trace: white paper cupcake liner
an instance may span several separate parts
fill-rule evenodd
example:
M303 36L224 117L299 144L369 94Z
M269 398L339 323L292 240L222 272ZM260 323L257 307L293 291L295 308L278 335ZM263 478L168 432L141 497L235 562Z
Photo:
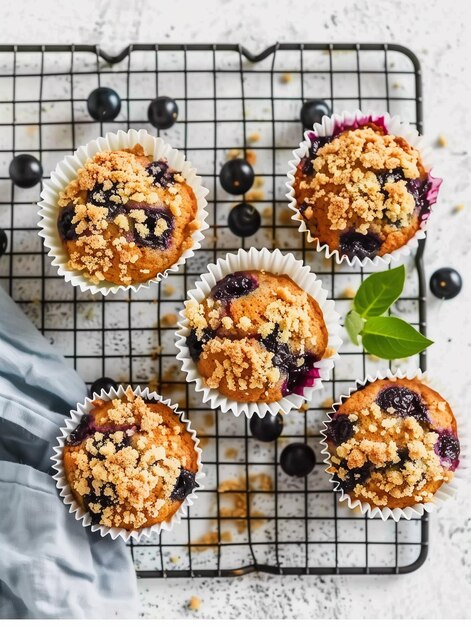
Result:
M149 536L153 533L159 533L163 530L171 531L174 525L180 523L182 518L186 516L188 509L198 497L196 492L202 489L202 481L205 476L201 459L201 451L196 433L191 427L191 423L179 409L177 404L172 405L170 400L164 399L155 392L150 392L148 388L130 387L125 388L121 385L116 389L112 389L108 392L94 393L92 398L86 398L82 404L78 404L76 410L72 410L69 418L65 420L65 426L60 429L62 434L57 439L58 445L53 448L55 453L51 458L55 472L53 478L65 504L69 506L69 510L84 527L91 527L91 531L98 532L103 536L109 535L113 539L121 538L127 541L132 538L135 542ZM77 427L83 415L89 413L93 407L92 401L99 399L107 401L123 397L128 390L133 391L136 396L140 396L145 399L155 400L170 407L179 417L180 421L191 435L194 442L197 455L197 464L198 470L195 478L198 485L186 498L170 520L138 530L129 530L117 528L112 528L99 524L92 524L90 513L81 507L73 495L66 477L63 465L63 449L68 435Z
M208 272L202 275L193 289L188 292L188 299L184 304L192 300L200 302L206 298L214 285L225 276L234 272L246 270L265 270L274 274L286 274L299 286L315 299L321 308L328 333L328 346L333 354L315 363L315 367L319 369L320 376L311 387L304 387L304 395L290 394L278 401L269 403L241 402L231 400L214 389L207 387L198 371L186 345L186 339L191 330L183 310L181 312L176 344L178 351L176 358L182 362L182 369L186 374L186 382L194 382L196 391L203 393L203 403L209 403L212 409L219 408L224 412L231 411L237 416L244 413L248 419L255 413L261 417L268 413L274 415L281 411L285 413L294 408L298 409L305 401L310 401L317 390L323 387L322 380L328 380L342 342L340 335L339 315L335 310L333 300L327 300L327 291L322 288L322 283L310 269L290 253L284 255L278 250L271 252L265 248L259 250L252 248L247 251L242 249L236 254L230 254L216 263L208 265Z
M139 289L158 282L167 276L169 272L174 272L201 247L201 242L204 238L203 231L209 227L206 221L208 215L205 209L207 202L205 198L210 191L202 186L200 177L196 175L196 170L180 151L176 150L162 140L142 129L109 133L78 148L72 156L68 156L58 164L49 181L45 182L41 194L40 209L39 234L44 240L45 247L49 249L48 255L52 258L52 265L57 268L57 273L74 286L84 291L106 295L110 293L115 294L119 291L131 290L135 292ZM184 179L194 192L197 202L196 220L200 227L191 234L192 245L183 252L177 262L161 273L145 282L127 285L117 285L109 281L103 281L97 284L93 283L77 270L70 270L67 266L69 258L59 234L57 226L59 193L75 178L79 169L98 152L131 148L138 144L142 145L146 154L150 155L155 160L166 158L171 168L181 172Z
M414 253L420 240L425 238L430 211L423 216L418 230L408 242L393 252L380 256L362 259L355 257L351 259L346 255L341 256L338 250L330 250L327 244L321 244L319 240L312 235L297 206L293 185L298 164L307 155L312 143L309 134L313 132L320 137L331 136L336 126L341 125L353 127L357 124L362 125L369 121L381 121L392 135L403 137L408 143L419 151L424 167L430 172L432 165L432 150L430 146L414 127L400 120L399 116L391 116L387 113L377 114L358 110L352 113L346 111L341 114L334 114L330 117L324 116L321 123L315 123L313 129L305 131L304 139L293 153L294 159L289 162L288 180L286 184L288 188L287 197L289 201L289 206L293 211L292 219L299 223L298 231L305 234L308 242L315 244L316 251L324 254L326 259L333 257L336 263L346 263L350 266L365 267L372 267L391 262L410 255ZM442 180L434 177L429 174L432 185L427 197L430 207L436 202Z
M392 519L397 522L401 519L411 520L419 518L427 511L435 511L449 498L455 496L468 466L467 443L467 435L465 423L460 417L456 402L449 397L449 393L442 394L438 385L431 381L428 374L418 369L403 372L399 369L393 372L389 369L384 372L378 372L374 375L370 375L363 380L357 380L354 387L350 388L348 394L341 395L339 401L333 404L332 411L327 414L328 419L324 421L321 433L323 437L320 442L323 446L322 453L324 457L324 462L327 466L325 470L330 476L329 482L334 485L333 490L340 494L339 501L346 502L349 508L353 510L358 509L361 514L365 514L370 518L379 517L383 520ZM459 464L450 483L443 484L436 492L432 501L424 504L419 503L411 507L399 508L382 507L374 506L368 503L364 503L341 489L339 481L328 471L332 466L326 438L327 425L332 421L332 415L336 413L341 404L355 392L367 384L379 379L400 380L417 378L442 395L450 405L456 419L458 436L460 443L460 459Z

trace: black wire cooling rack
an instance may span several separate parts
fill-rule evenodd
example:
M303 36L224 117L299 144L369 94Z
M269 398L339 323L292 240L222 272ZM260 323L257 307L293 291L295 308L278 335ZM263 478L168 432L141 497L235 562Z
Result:
M185 381L174 357L175 316L187 291L210 262L231 251L253 245L292 251L318 274L343 316L364 272L335 264L312 251L286 216L285 185L288 159L303 136L299 113L303 100L324 99L334 111L362 108L396 113L422 131L422 99L420 65L412 52L398 45L354 44L277 44L255 56L239 45L130 45L114 58L95 46L0 46L0 226L8 237L7 251L0 259L0 282L50 341L69 359L88 384L104 375L123 383L148 384L183 405L202 439L206 474L205 488L188 516L175 531L130 547L140 577L233 576L258 570L276 574L389 574L413 571L426 560L428 541L428 519L398 522L366 519L338 503L325 474L319 444L319 428L329 402L353 385L354 380L396 363L376 362L346 340L331 380L310 405L286 416L282 439L266 445L251 438L246 420L207 409ZM81 293L55 275L36 232L39 185L29 190L13 186L8 176L8 165L15 154L30 153L39 158L46 174L78 146L106 132L134 127L156 132L147 122L147 104L159 94L175 98L181 111L176 125L160 134L175 147L185 151L210 189L209 212L211 225L202 247L180 272L156 286L133 294L104 297ZM263 224L253 237L242 239L232 234L226 222L229 209L241 200L227 195L217 183L221 164L238 153L252 160L257 177L254 188L243 197L260 211ZM408 277L406 291L395 307L401 316L425 331L425 311L421 245ZM284 475L277 461L285 444L304 440L314 447L318 459L314 471L303 480ZM86 102L89 92L98 86L114 87L123 100L122 112L113 123L96 123L87 113ZM425 368L425 354L416 362Z

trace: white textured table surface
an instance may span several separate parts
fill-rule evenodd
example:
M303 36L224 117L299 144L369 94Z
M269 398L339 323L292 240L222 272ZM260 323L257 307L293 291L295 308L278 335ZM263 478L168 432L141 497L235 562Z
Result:
M277 41L308 42L385 42L405 44L417 53L423 67L425 131L432 139L441 134L448 139L448 147L440 149L441 164L439 173L445 178L439 209L432 214L426 256L427 277L438 267L449 265L457 268L465 278L464 290L456 300L442 304L430 297L428 304L429 334L437 340L429 352L429 369L464 407L471 402L469 364L471 337L471 290L467 270L471 270L470 239L471 156L469 151L471 86L468 64L471 52L470 9L466 0L389 1L318 0L314 3L261 0L257 3L241 0L180 0L176 3L135 0L82 0L78 3L58 3L54 0L18 1L4 4L1 9L0 43L98 43L107 51L117 52L130 42L239 42L255 52ZM254 575L234 579L166 580L141 581L142 616L166 618L193 616L185 606L193 594L202 598L202 607L196 615L202 617L294 617L298 618L369 617L469 617L469 598L471 594L471 516L468 502L471 492L468 476L459 498L431 518L431 550L425 565L415 573L400 577L277 577ZM465 204L465 209L455 215L451 209L458 204Z

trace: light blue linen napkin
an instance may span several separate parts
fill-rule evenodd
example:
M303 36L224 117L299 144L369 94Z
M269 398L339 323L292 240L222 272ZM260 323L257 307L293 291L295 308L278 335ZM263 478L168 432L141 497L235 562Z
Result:
M129 618L138 616L137 582L129 550L122 541L105 538L82 527L61 500L50 473L52 449L63 423L71 408L86 397L86 386L65 359L54 352L51 346L4 291L0 287L0 618Z

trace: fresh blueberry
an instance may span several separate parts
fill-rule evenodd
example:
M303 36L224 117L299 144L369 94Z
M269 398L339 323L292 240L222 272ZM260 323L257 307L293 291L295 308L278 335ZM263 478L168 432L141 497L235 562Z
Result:
M339 248L341 255L347 255L350 260L356 257L361 260L367 257L370 258L374 258L381 246L381 242L379 238L372 234L363 234L351 231L340 235Z
M437 298L444 299L451 299L458 295L462 288L462 277L455 269L448 267L444 267L434 272L430 279L430 288L432 292Z
M95 432L93 420L89 414L82 416L81 420L77 427L68 435L66 442L70 445L75 445L79 444L87 437Z
M244 159L239 158L227 161L221 169L219 176L221 185L226 192L235 195L240 195L245 193L252 187L254 180L254 172L252 167L248 161Z
M347 470L346 477L342 480L335 478L340 484L342 490L347 493L352 492L357 484L364 484L370 476L371 470L371 465L368 461L366 464L359 468L351 469L353 470Z
M420 396L409 388L402 386L390 386L380 392L377 397L376 402L383 411L387 411L389 408L393 408L395 413L402 417L410 416L421 421L428 421L427 412L425 407L421 401Z
M214 337L214 331L207 329L204 333L202 338L200 339L197 338L195 330L191 330L190 334L186 337L186 344L189 350L191 358L196 362L198 361L200 357L203 350L204 344Z
M314 450L306 444L302 443L292 443L285 447L282 452L280 458L280 465L284 472L290 476L303 477L308 475L314 468L316 461Z
M451 471L455 471L459 464L460 444L455 434L449 431L445 431L440 434L438 440L435 445L435 452L440 457L442 465L446 467Z
M321 123L323 116L330 116L332 112L330 106L324 100L314 99L313 100L309 100L303 103L300 113L300 118L304 128L313 128L315 123Z
M6 232L2 229L0 229L0 257L2 257L5 253L7 248L8 242L8 240Z
M257 415L253 415L250 420L250 430L254 438L263 442L271 442L277 439L281 435L283 428L283 418L281 414L277 414L275 415L268 415L262 418Z
M29 188L34 186L39 183L43 175L43 169L39 160L30 154L21 154L14 157L9 166L9 175L12 181L18 186L24 188Z
M75 208L73 204L71 204L61 209L59 215L57 224L59 233L63 241L68 241L73 240L77 238L76 231L76 225L72 223L72 219L74 218L75 214Z
M304 213L308 207L309 206L306 202L302 202L300 206L299 205L299 210L301 214L305 214Z
M183 501L198 485L195 478L195 473L182 468L179 476L172 492L169 499L176 501Z
M112 379L107 377L103 377L94 381L94 382L91 386L91 391L92 397L94 393L100 394L103 390L108 394L113 388L116 389L119 385Z
M148 230L148 235L142 236L137 230L135 234L135 242L139 245L157 249L165 249L169 246L169 241L173 232L174 226L174 220L167 210L163 208L146 207L144 210L146 214L146 219L144 223ZM156 234L156 227L160 232L159 222L162 218L166 222L166 228L160 234Z
M408 191L414 198L415 202L415 206L419 211L419 216L428 213L430 209L430 205L427 199L427 196L431 187L431 182L427 179L423 180L419 178L413 180L409 180L406 185Z
M152 176L154 185L166 188L174 184L175 180L174 177L175 171L169 167L168 162L164 160L160 160L151 162L146 168L146 170L150 176Z
M259 230L261 223L261 217L259 212L251 205L247 203L241 203L237 205L230 211L228 219L228 224L231 231L236 235L242 237L248 237L254 235Z
M382 190L387 183L393 183L405 179L404 172L402 168L397 168L395 169L376 173L376 176Z
M92 520L92 524L99 524L103 514L103 510L109 507L113 506L116 497L113 485L110 483L105 483L100 489L99 493L96 494L91 480L89 485L90 489L90 493L84 496L84 502L90 514ZM89 508L91 504L98 505L101 507L100 511L97 513L93 511ZM105 489L110 489L114 492L112 496L103 494Z
M311 143L308 154L308 155L302 158L298 166L301 170L304 175L311 176L314 172L314 167L312 163L313 160L316 156L319 149L331 141L331 137L319 137L313 133L310 133L309 136Z
M114 185L109 189L105 190L102 184L96 184L92 190L88 192L87 197L87 202L91 203L97 206L106 207L110 207L116 204L111 200L111 196L117 196L118 192L116 186Z
M229 301L246 295L255 290L258 286L258 282L251 276L244 272L237 272L228 275L216 283L211 292L212 297L218 300Z
M179 112L177 104L174 100L166 96L160 96L151 101L148 108L148 118L150 122L155 128L163 130L168 129L175 124Z
M346 414L336 414L332 417L332 421L328 423L326 430L326 437L330 440L332 440L335 445L339 445L350 439L354 433L353 425Z
M99 87L92 91L88 97L87 104L89 115L94 119L101 122L107 122L112 121L119 115L121 108L121 99L117 92L108 87Z

